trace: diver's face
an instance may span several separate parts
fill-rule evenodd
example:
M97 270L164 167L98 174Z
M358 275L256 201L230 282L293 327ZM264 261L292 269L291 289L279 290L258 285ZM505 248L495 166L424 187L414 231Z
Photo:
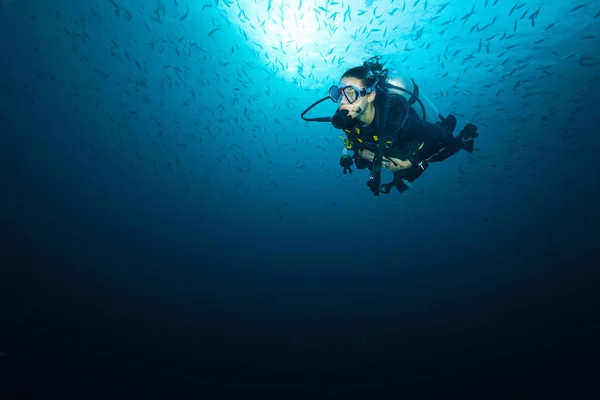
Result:
M344 94L342 95L339 110L348 110L350 117L355 118L362 114L366 110L369 105L373 103L376 93L372 92L364 96L358 96L354 102L350 103ZM350 86L354 86L360 89L365 88L364 83L362 80L350 77L345 77L340 81L339 86L341 87Z

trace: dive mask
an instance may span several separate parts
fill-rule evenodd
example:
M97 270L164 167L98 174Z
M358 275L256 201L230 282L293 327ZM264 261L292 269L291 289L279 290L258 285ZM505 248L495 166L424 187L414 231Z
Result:
M376 90L376 83L368 88L359 88L353 85L349 85L341 87L339 86L331 86L329 90L329 96L334 102L338 103L342 101L342 94L350 104L354 103L358 98L366 95Z
M347 116L347 110L345 113L340 110L339 109L333 117L327 117L305 118L305 114L317 105L329 99L336 103L340 103L342 99L342 96L345 97L349 104L353 103L359 98L375 91L377 84L374 84L367 88L361 88L351 85L341 87L339 86L331 86L327 96L317 101L311 105L301 113L301 118L306 121L323 122L332 122L336 128L341 129L340 126L345 124L351 117Z

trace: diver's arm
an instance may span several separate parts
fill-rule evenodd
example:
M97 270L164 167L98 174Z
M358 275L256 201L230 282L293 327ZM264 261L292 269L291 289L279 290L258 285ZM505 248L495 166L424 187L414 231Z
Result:
M373 162L375 154L374 152L366 149L360 149L356 151L359 157L370 162Z
M397 158L384 156L382 162L382 166L389 169L394 172L407 169L411 167L412 165L411 161L407 160L401 160ZM358 150L358 155L362 158L368 161L372 162L374 158L375 153L369 150Z

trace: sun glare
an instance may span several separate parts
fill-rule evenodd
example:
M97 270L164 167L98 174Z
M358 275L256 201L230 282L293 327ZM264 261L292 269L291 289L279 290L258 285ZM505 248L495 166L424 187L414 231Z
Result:
M308 43L314 40L314 38L320 28L317 20L313 14L308 12L298 12L288 8L285 13L284 22L285 35L289 36L289 39L294 41L300 45Z

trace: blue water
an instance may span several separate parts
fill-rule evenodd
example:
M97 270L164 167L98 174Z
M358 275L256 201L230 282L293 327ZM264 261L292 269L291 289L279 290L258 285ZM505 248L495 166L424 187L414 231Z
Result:
M598 248L600 213L598 106L600 99L599 7L595 3L490 0L440 1L268 1L0 0L0 93L0 177L2 181L2 293L7 295L0 330L0 361L3 371L22 384L2 387L9 399L36 393L76 393L83 398L95 398L100 391L133 397L210 398L256 394L303 398L424 398L470 393L488 398L493 393L584 391L592 384L584 378L595 363L592 350L598 330ZM349 69L378 53L390 65L405 68L442 113L458 116L458 131L469 121L480 127L474 154L463 152L430 167L407 192L374 197L366 186L367 170L343 176L339 163L343 144L330 124L306 123L299 116ZM332 115L336 104L324 103L312 116Z

